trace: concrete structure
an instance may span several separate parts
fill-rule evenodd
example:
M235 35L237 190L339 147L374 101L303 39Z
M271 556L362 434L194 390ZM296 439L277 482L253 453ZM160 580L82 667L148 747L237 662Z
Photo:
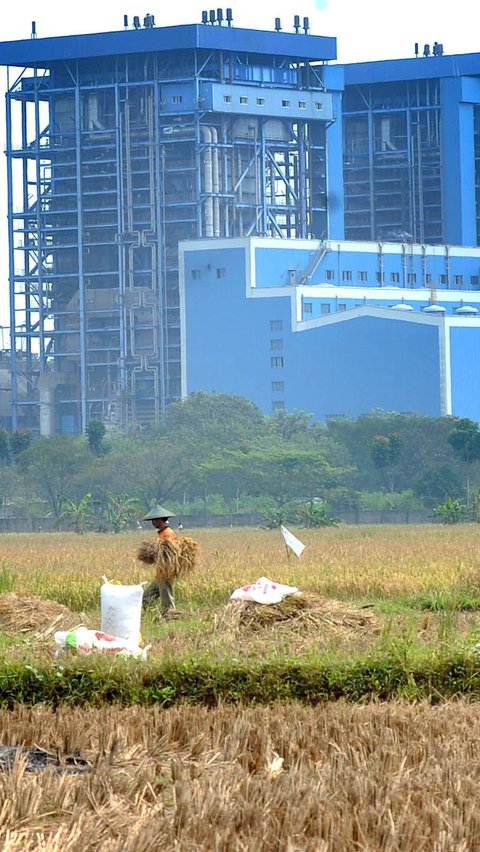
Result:
M249 395L266 411L300 408L322 418L361 414L373 408L479 417L478 392L480 185L480 54L449 57L440 50L421 58L337 66L335 39L312 35L295 19L293 33L235 29L230 11L217 10L198 25L157 28L150 14L117 32L0 44L0 64L16 67L7 96L7 150L14 429L24 425L46 434L83 431L92 417L127 428L157 421L169 402L197 388ZM179 288L179 243L182 275Z
M452 414L480 421L480 293L478 281L480 248L471 249L392 244L289 240L254 239L242 240L189 242L181 245L181 301L182 309L183 393L204 389L244 395L269 414L279 410L306 410L322 421L335 417L356 417L375 409L439 416Z

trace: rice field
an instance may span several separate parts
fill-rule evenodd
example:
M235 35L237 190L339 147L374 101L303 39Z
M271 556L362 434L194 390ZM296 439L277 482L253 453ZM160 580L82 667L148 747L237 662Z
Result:
M106 708L96 711L31 709L0 714L0 740L65 753L78 752L88 769L66 774L51 767L42 772L26 772L23 757L11 771L0 772L0 845L9 852L95 852L149 852L155 850L214 850L218 852L353 852L359 850L394 852L465 852L479 848L480 826L480 706L459 701L437 706L399 704L352 706L339 702L312 708L294 706L250 710L219 707L214 710L180 707L168 711Z
M94 852L148 852L154 850L233 852L384 852L466 852L480 847L480 704L460 699L437 704L392 702L354 705L339 701L308 707L292 704L257 708L178 706L169 709L105 706L95 709L34 707L0 711L0 848L13 852ZM146 615L143 628L155 654L176 659L189 655L272 657L338 653L348 658L366 649L415 640L435 645L475 636L480 593L479 526L435 526L348 527L294 531L307 546L300 560L287 553L279 533L260 530L190 530L203 549L201 566L178 584L176 597L181 617L163 624ZM126 584L151 579L147 568L134 558L139 545L151 532L116 535L32 534L1 536L0 591L30 595L68 607L93 625L99 621L99 590L103 575ZM296 586L310 596L331 602L329 613L369 613L362 621L380 629L328 630L309 616L305 629L282 623L261 624L243 634L237 624L220 630L233 589L262 576ZM43 660L51 657L48 632L20 633L20 613L3 637L2 656L35 655L35 635ZM44 750L51 758L42 771L29 771L28 752L20 752L12 768L1 764L2 745ZM438 612L422 608L421 601L438 602ZM72 771L72 760L79 760L80 771Z
M348 654L383 643L385 635L398 634L419 637L422 642L435 642L476 630L476 610L480 603L480 557L478 524L453 527L424 526L343 527L312 530L294 530L307 546L301 558L287 552L280 532L249 529L203 530L185 531L199 541L202 555L199 567L175 586L179 619L158 624L149 613L144 617L143 630L146 639L153 642L153 652L176 659L181 655L206 654L215 658L239 654L251 656L316 653ZM67 606L89 626L99 628L99 591L103 575L122 584L152 580L154 569L135 558L141 542L153 538L153 531L125 534L9 534L1 537L0 590L31 594ZM298 587L302 592L322 597L335 608L342 602L346 610L353 605L370 609L380 620L380 629L360 631L331 629L291 630L288 624L276 625L274 630L239 632L215 629L222 623L232 590L262 576Z

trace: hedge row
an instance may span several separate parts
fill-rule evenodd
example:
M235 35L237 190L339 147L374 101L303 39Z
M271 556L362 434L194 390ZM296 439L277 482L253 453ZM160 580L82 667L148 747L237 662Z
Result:
M350 701L402 699L438 701L460 695L480 700L480 655L469 653L457 653L449 656L434 656L412 663L387 658L327 663L320 661L282 661L251 665L234 662L221 664L200 660L191 660L161 664L99 658L78 658L61 665L37 665L8 661L0 662L0 706L10 708L19 703L31 706L37 703L52 705L71 704L82 706L98 706L105 703L116 703L124 706L136 704L147 706L158 704L167 707L180 702L213 706L219 703L268 704L279 701L312 704L341 698Z

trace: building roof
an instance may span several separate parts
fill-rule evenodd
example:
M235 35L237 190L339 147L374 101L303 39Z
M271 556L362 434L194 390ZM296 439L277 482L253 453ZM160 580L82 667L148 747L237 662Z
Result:
M191 50L196 48L213 49L245 53L282 56L300 60L321 61L336 59L336 38L301 33L291 33L199 24L131 29L103 33L44 38L32 38L18 41L0 42L0 65L10 65L22 67L48 67L56 61L109 56L179 50Z
M345 85L371 83L381 83L397 81L480 75L480 53L471 53L467 54L461 54L387 60L348 64L344 65L345 73Z

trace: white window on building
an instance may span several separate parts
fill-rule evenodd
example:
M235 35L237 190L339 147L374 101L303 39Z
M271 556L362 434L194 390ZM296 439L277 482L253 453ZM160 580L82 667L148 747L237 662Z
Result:
M417 279L417 277L415 273L409 273L407 279L409 284L415 284Z
M217 279L222 279L226 277L226 268L217 268L216 271L216 275Z
M284 360L282 356L272 356L270 360L271 360L271 367L274 368L283 368L284 366Z
M177 104L178 104L182 103L183 99L184 98L180 95L175 95L173 96L172 97L172 103Z
M271 385L272 387L272 392L276 392L275 393L284 391L284 385L285 385L284 381L272 381Z
M265 99L262 97L257 97L256 102L258 107L259 106L263 106L265 103Z
M326 269L328 270L325 270L325 274L326 280L334 280L335 274L334 275L334 270L330 269Z
M324 303L325 304L321 304L321 315L326 315L330 314L331 310L331 308L330 304Z
M191 272L191 278L194 280L199 280L201 277L201 270L199 269L192 269Z
M283 349L283 339L281 338L275 338L270 340L270 349L273 351L282 351Z
M352 281L352 271L350 270L343 270L342 273L342 281Z
M223 98L224 102L227 103L231 103L232 101L232 96L230 95L224 95Z
M303 313L306 314L311 314L313 311L313 303L311 302L304 302L303 305Z
M282 107L286 108L290 107L290 100L286 99L282 99Z
M400 273L396 272L392 272L391 274L390 272L390 279L391 283L399 283L400 281Z
M248 102L248 97L244 96L240 96L239 100L240 104L247 104Z
M367 282L368 280L368 275L367 271L363 270L361 270L360 272L359 270L358 277L359 281L363 282Z
M270 331L282 331L283 329L283 321L281 320L270 320Z
M285 409L285 405L284 401L278 401L278 400L272 402L272 409L275 413L275 411L283 410Z
M461 287L463 284L463 275L455 275L454 277L454 281L455 285Z

